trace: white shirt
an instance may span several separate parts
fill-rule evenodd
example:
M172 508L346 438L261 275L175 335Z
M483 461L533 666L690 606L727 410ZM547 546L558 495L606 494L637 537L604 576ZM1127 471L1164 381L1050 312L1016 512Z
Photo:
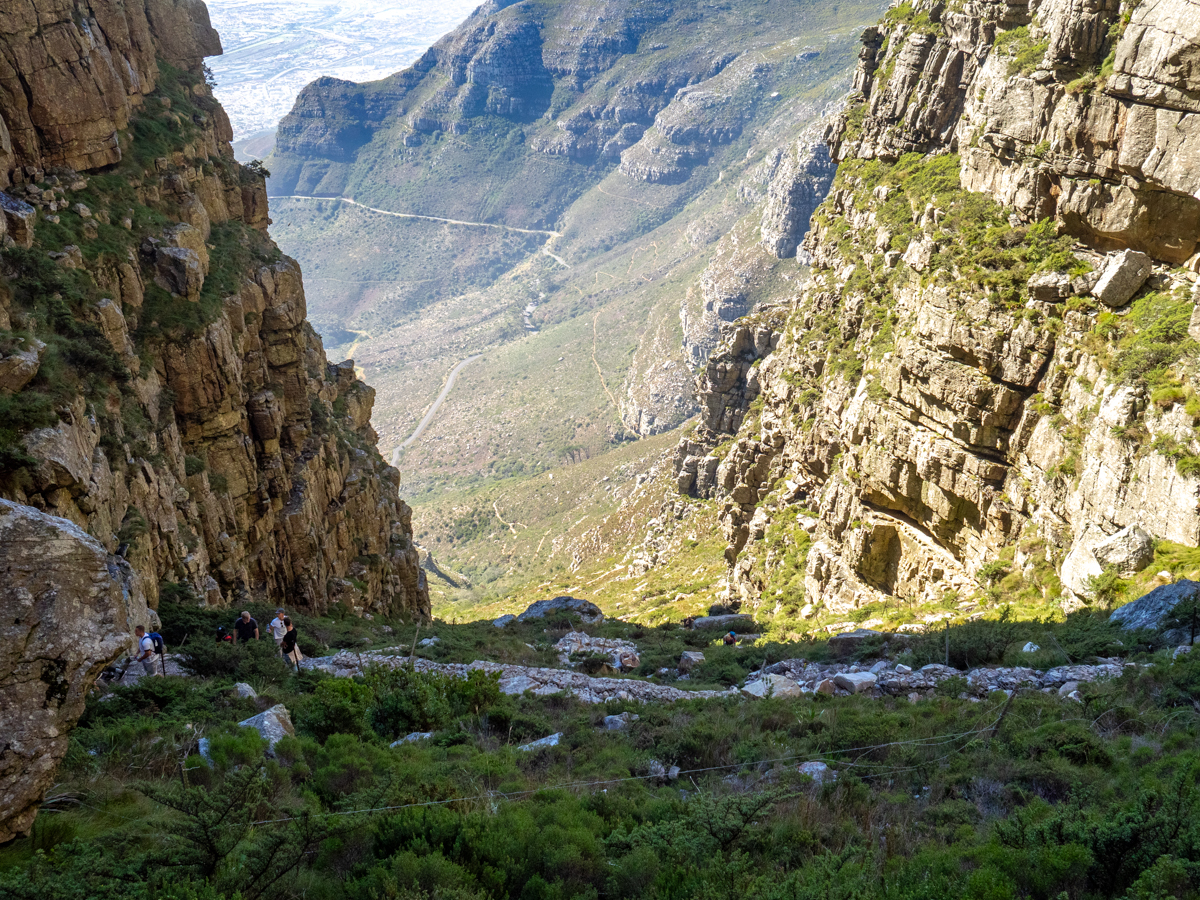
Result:
M269 629L273 637L277 641L282 641L287 629L281 617L276 617L269 623Z
M150 651L152 656L154 653L154 642L147 633L140 641L139 646L140 654L145 654L146 651Z

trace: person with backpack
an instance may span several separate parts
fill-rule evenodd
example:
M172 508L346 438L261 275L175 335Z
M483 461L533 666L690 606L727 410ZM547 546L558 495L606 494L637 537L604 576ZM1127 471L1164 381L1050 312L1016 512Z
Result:
M243 611L238 620L234 623L235 637L236 635L235 643L259 639L259 630L257 622L248 611Z
M304 657L297 645L298 634L289 617L284 616L283 621L286 629L280 644L281 654L292 666L298 670L298 663Z
M161 635L156 632L147 634L144 627L139 625L135 628L135 632L138 648L137 662L141 663L145 675L152 676L159 676L158 663L162 659L165 649ZM163 660L164 672L161 674L165 674L165 660Z

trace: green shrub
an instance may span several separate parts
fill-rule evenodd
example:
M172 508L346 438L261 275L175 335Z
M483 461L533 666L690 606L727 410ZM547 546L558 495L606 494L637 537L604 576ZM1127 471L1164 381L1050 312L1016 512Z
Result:
M219 642L208 635L193 635L181 651L180 665L187 673L201 677L228 677L240 680L259 678L272 682L283 682L291 672L288 662L283 660L273 640L267 639L237 643Z

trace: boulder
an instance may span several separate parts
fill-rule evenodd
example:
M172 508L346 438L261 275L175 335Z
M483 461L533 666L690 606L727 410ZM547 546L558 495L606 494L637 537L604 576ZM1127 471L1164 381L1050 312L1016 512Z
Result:
M894 670L897 675L907 675L912 673L912 668L906 665L902 664L897 664Z
M165 290L183 297L193 302L198 301L205 275L199 256L194 250L181 247L158 247L155 253L155 282Z
M21 348L15 349L8 355L0 357L0 394L15 394L27 385L37 373L40 366L41 358L46 348L45 343L33 338L27 338L22 343Z
M1167 617L1178 604L1187 600L1200 599L1200 582L1183 579L1172 584L1160 586L1138 599L1119 608L1111 615L1110 620L1128 630L1145 628L1158 630L1162 628ZM1177 643L1186 643L1189 636L1178 629L1165 632L1167 640L1173 640Z
M1029 640L1022 648L1022 652L1027 653L1034 653L1040 651L1040 646L1036 644Z
M516 616L511 614L506 614L494 620L492 624L498 628L503 628L512 622L516 620Z
M801 764L797 769L800 774L809 776L815 784L819 785L836 781L837 775L827 764L821 761L810 761Z
M638 715L629 712L625 712L618 715L613 715L605 716L603 721L605 730L624 730L633 722L639 719Z
M242 682L238 682L233 686L233 690L239 698L246 698L253 699L258 697L257 693L249 684Z
M703 653L699 651L684 651L681 655L678 665L678 673L684 674L690 673L697 665L701 664L705 661L705 657Z
M1128 303L1146 281L1152 272L1152 260L1147 254L1132 250L1124 250L1110 255L1097 283L1092 290L1092 294L1105 305L1111 308L1118 308Z
M748 683L740 690L744 696L761 699L767 696L782 697L793 697L800 696L805 692L796 682L781 675L767 675L756 681Z
M1093 546L1092 553L1102 568L1115 567L1122 576L1132 576L1153 562L1154 548L1153 537L1137 525L1130 525L1109 538Z
M914 271L923 272L930 266L937 247L927 235L921 235L911 241L902 258Z
M624 672L630 672L640 667L640 657L635 651L626 649L615 651L612 659L613 667Z
M852 631L832 636L829 641L829 648L835 656L842 657L854 654L859 650L864 641L876 637L883 636L883 632L864 628L860 628Z
M543 738L518 747L517 750L528 752L546 748L554 747L558 745L563 733L556 733Z
M269 744L269 753L284 736L294 736L295 730L288 711L284 705L278 704L263 712L238 723L239 727L254 728Z
M836 687L833 679L823 679L816 685L815 690L818 693L831 696L835 693Z
M516 675L500 680L499 686L502 693L512 695L519 695L523 693L527 690L534 690L540 687L540 684L531 678L525 675Z
M551 599L538 601L529 606L525 611L516 617L518 621L523 622L560 612L565 612L576 616L586 623L593 624L603 620L604 615L601 609L593 603L583 599L566 596L561 596Z
M833 679L836 686L852 693L859 693L871 690L877 682L877 676L869 672L856 672L852 673L838 673Z
M6 193L0 192L0 213L4 217L7 234L16 244L25 248L31 248L34 240L34 230L36 219L36 211L34 207Z
M103 669L131 649L131 632L136 624L147 624L147 611L140 585L126 561L109 555L100 543L71 522L7 500L0 500L0 657L0 844L29 831L45 791L53 784L56 770L67 749L69 733L84 710L85 696Z
M432 738L434 734L433 732L413 732L393 742L388 746L395 748L404 744Z
M1060 302L1069 297L1072 291L1071 277L1065 274L1056 272L1040 272L1030 277L1027 284L1030 294L1034 300L1046 302Z

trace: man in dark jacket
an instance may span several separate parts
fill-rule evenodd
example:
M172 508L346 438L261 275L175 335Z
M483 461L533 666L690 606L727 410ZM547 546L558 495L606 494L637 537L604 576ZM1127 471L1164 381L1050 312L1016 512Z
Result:
M257 621L252 617L248 611L243 611L239 619L235 622L234 627L236 638L235 642L239 641L244 642L259 639L259 630Z

